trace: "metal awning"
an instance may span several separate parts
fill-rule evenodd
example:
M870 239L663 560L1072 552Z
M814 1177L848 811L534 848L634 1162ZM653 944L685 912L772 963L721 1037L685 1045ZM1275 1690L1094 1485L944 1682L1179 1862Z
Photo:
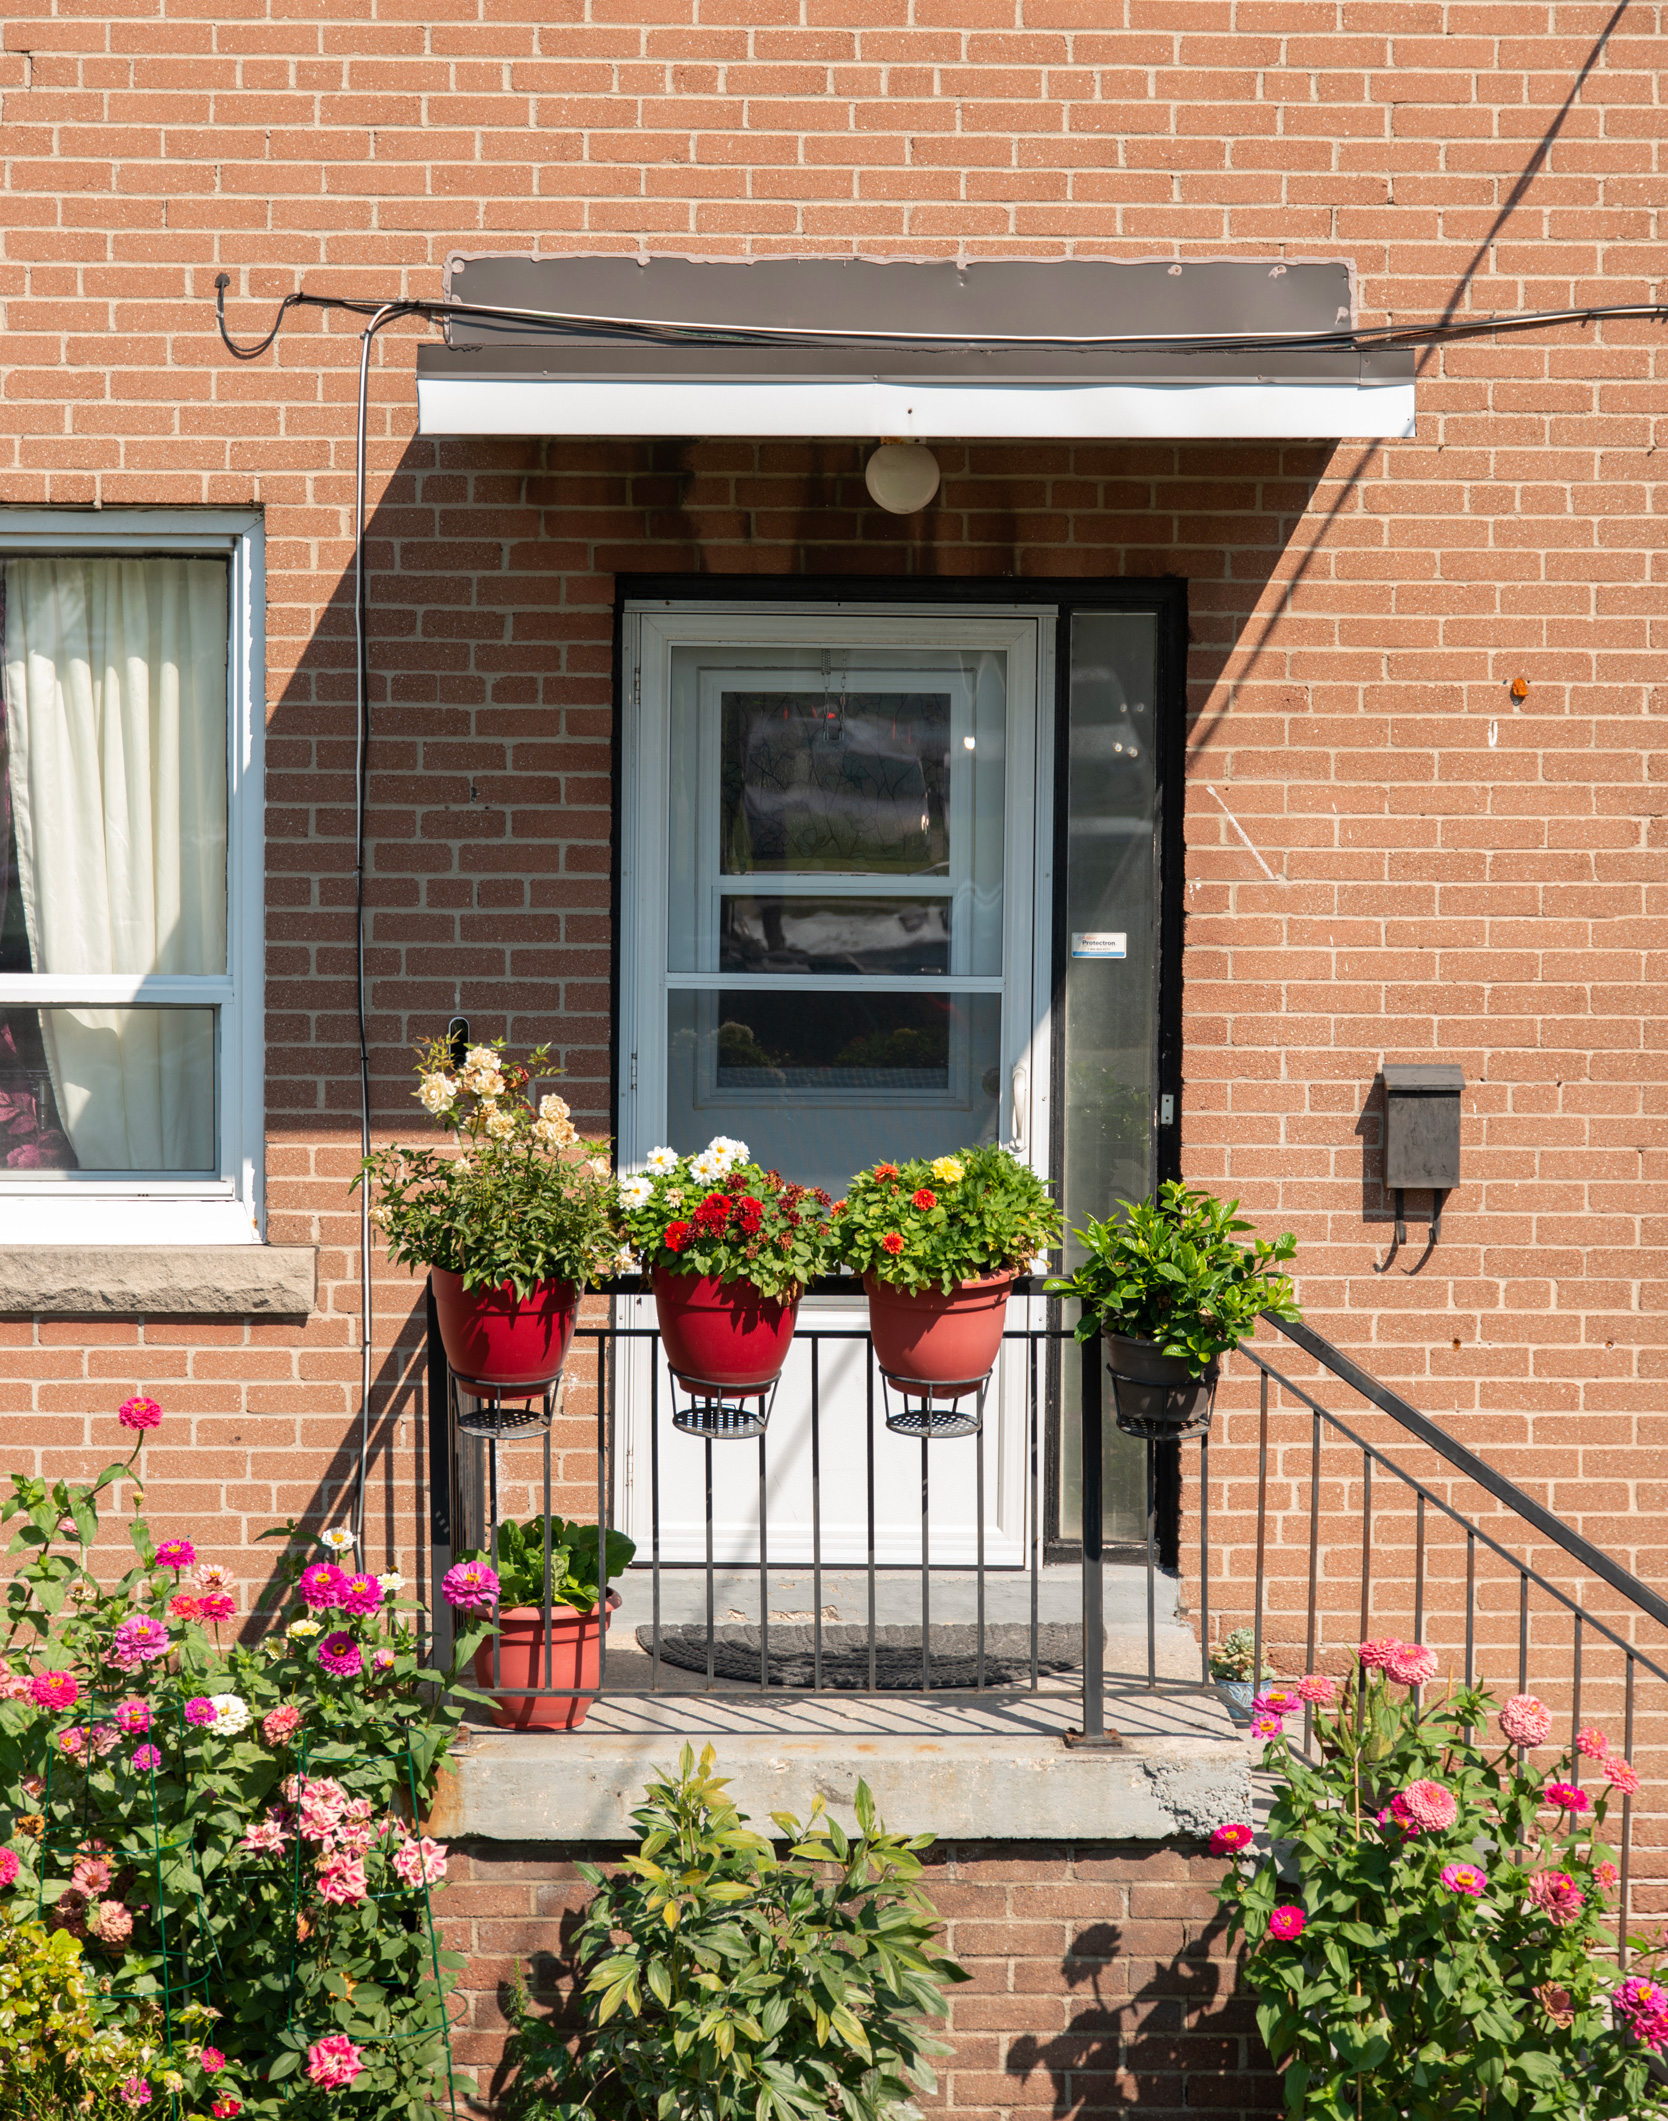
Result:
M844 258L709 261L672 257L455 255L447 261L446 297L496 314L447 318L446 343L418 349L419 431L425 435L742 436L941 438L1366 438L1414 434L1414 352L1352 346L1353 283L1349 261L884 261Z

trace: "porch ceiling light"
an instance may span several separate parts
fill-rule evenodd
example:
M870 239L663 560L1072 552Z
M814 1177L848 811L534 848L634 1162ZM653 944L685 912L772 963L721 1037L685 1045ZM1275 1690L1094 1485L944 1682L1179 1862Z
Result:
M870 495L880 508L895 515L909 515L924 509L936 495L940 484L940 466L932 451L923 444L885 442L870 455L865 470L865 484Z
M886 261L826 258L707 261L676 257L455 255L447 261L445 297L476 312L445 317L446 342L418 348L419 423L423 435L872 438L890 445L943 438L1388 437L1413 434L1415 352L1352 343L1353 289L1349 261Z

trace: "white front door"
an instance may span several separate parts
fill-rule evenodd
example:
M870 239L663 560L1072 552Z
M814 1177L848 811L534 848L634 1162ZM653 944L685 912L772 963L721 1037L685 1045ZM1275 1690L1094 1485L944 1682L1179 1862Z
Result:
M1052 788L1038 698L1051 698L1052 611L652 604L626 611L619 1168L636 1169L657 1144L691 1152L719 1133L743 1139L759 1163L836 1195L867 1164L1005 1139L1047 1174L1048 832ZM920 1553L920 1447L875 1424L871 1467L865 1355L857 1339L823 1344L818 1361L821 1558L849 1564L874 1551L880 1562L916 1562ZM797 1343L775 1404L766 1451L771 1562L812 1558L811 1349ZM985 1548L990 1563L1018 1565L1026 1555L1028 1365L1015 1347L986 1405ZM663 1375L659 1395L659 1550L666 1561L706 1555L703 1446L671 1430ZM647 1358L622 1362L619 1521L647 1555L652 1527ZM964 1440L933 1445L931 1559L969 1563L976 1554L974 1444ZM714 1446L714 1547L720 1561L753 1561L758 1551L758 1461L752 1448ZM865 1307L826 1297L802 1306L800 1330L861 1331ZM621 1324L652 1324L651 1300L627 1302ZM1011 1324L1029 1324L1030 1304L1015 1302Z

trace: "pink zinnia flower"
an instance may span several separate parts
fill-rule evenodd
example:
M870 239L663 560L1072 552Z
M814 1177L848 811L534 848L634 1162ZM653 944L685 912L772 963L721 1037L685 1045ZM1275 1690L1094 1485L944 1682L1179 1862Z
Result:
M1604 1770L1607 1781L1625 1796L1633 1795L1639 1790L1640 1776L1627 1760L1618 1756L1610 1756L1605 1759Z
M1252 1706L1254 1714L1283 1718L1295 1714L1302 1705L1298 1695L1286 1688L1277 1686L1266 1690L1254 1698Z
M151 1712L147 1703L136 1697L129 1697L118 1703L113 1713L115 1724L122 1733L131 1736L143 1735L149 1730L151 1723Z
M394 1650L386 1648L379 1648L372 1655L372 1670L379 1675L393 1670L397 1660Z
M1387 1820L1392 1820L1410 1834L1416 1834L1420 1831L1419 1824L1409 1807L1405 1793L1397 1792L1392 1797L1389 1807L1379 1814L1379 1824L1384 1825Z
M1209 1844L1210 1855L1218 1857L1236 1853L1250 1844L1253 1838L1253 1829L1246 1823L1231 1823L1219 1826L1211 1832Z
M225 1563L205 1562L199 1566L196 1576L196 1583L199 1590L213 1593L235 1591L237 1578Z
M384 1601L384 1593L375 1575L360 1573L345 1577L337 1604L349 1615L363 1615L378 1610Z
M489 1609L497 1602L501 1582L495 1571L482 1561L455 1564L442 1579L442 1593L453 1608L462 1610Z
M1576 1735L1575 1749L1585 1757L1592 1759L1603 1759L1609 1751L1607 1735L1596 1727L1588 1726L1581 1729Z
M1292 1941L1301 1935L1306 1925L1306 1917L1302 1909L1294 1905L1281 1905L1272 1910L1269 1923L1269 1933L1280 1941Z
M1388 1637L1374 1639L1360 1644L1358 1650L1359 1661L1364 1668L1371 1670L1385 1670L1396 1652L1403 1647L1399 1638Z
M86 1748L87 1733L84 1726L73 1725L65 1728L59 1735L57 1742L61 1752L70 1760L80 1760Z
M196 1551L193 1544L187 1539L173 1539L162 1543L156 1550L156 1561L159 1566L178 1572L193 1566L196 1559Z
M1389 1678L1396 1683L1412 1687L1428 1684L1437 1674L1438 1662L1435 1652L1421 1645L1398 1643L1394 1647L1385 1667Z
M119 1407L117 1417L122 1426L132 1431L147 1431L159 1426L164 1412L155 1400L141 1394L132 1396Z
M226 2059L222 2052L211 2046L203 2046L198 2055L199 2064L206 2074L213 2074L224 2068Z
M152 1661L166 1655L170 1646L168 1632L162 1623L148 1616L135 1616L120 1623L115 1630L107 1661L125 1670L132 1670L139 1664Z
M71 1673L62 1671L50 1671L35 1675L30 1684L30 1694L38 1705L49 1710L60 1711L72 1708L80 1697L79 1684Z
M1506 1737L1514 1744L1525 1747L1533 1747L1543 1744L1551 1731L1551 1713L1538 1698L1530 1695L1513 1695L1499 1712L1499 1722Z
M305 2073L312 2082L326 2089L334 2089L350 2084L363 2068L360 2049L344 2034L335 2034L313 2043L308 2051Z
M1620 1873L1616 1865L1606 1859L1597 1864L1594 1869L1595 1881L1601 1889L1606 1891L1614 1889L1619 1882Z
M22 1700L31 1698L31 1680L28 1674L7 1671L0 1678L0 1699L11 1700Z
M1252 1717L1250 1728L1254 1736L1265 1738L1271 1738L1282 1735L1284 1727L1282 1720L1275 1716L1265 1714Z
M316 1660L324 1670L338 1676L353 1676L362 1670L363 1658L361 1648L353 1636L345 1631L338 1631L325 1637L318 1647Z
M281 1821L270 1816L263 1820L252 1822L239 1845L244 1851L254 1853L281 1853L289 1838Z
M1335 1683L1330 1676L1323 1674L1309 1674L1299 1681L1296 1690L1299 1699L1304 1703L1316 1706L1328 1706L1332 1704L1336 1691Z
M133 1914L119 1901L106 1899L98 1902L87 1914L87 1928L89 1933L102 1943L113 1946L125 1943L132 1933L134 1922Z
M1545 1801L1556 1809L1573 1814L1582 1814L1590 1809L1590 1800L1586 1792L1575 1785L1561 1782L1550 1782L1544 1786L1543 1795Z
M235 1599L228 1593L210 1593L201 1596L198 1602L199 1618L211 1624L218 1624L231 1620L235 1614Z
M8 1887L15 1881L19 1871L19 1861L15 1852L8 1848L0 1848L0 1889Z
M193 1726L206 1728L214 1726L217 1713L212 1702L206 1697L195 1697L187 1701L184 1712L185 1721Z
M1408 1814L1421 1830L1435 1832L1444 1831L1453 1825L1458 1815L1457 1800L1451 1790L1431 1779L1419 1779L1409 1785L1402 1794Z
M84 1854L76 1858L72 1868L71 1889L89 1898L96 1898L107 1890L111 1881L111 1866L106 1857L94 1854Z
M131 2106L136 2108L150 2103L152 2099L152 2089L147 2079L136 2075L124 2080L120 2088L121 2097Z
M300 1709L290 1704L282 1704L268 1713L261 1726L264 1739L269 1745L276 1746L286 1743L294 1734L302 1722L302 1715Z
M426 1837L407 1840L392 1858L392 1867L406 1885L413 1888L442 1880L446 1874L448 1852L444 1846Z
M298 1581L298 1590L309 1610L322 1611L333 1609L341 1603L342 1590L346 1580L340 1568L334 1562L320 1562L312 1565L303 1571Z
M1545 1914L1554 1927L1564 1928L1579 1919L1585 1897L1570 1875L1560 1871L1541 1871L1530 1879L1527 1890L1530 1902Z
M161 1765L162 1755L156 1746L147 1743L138 1747L132 1756L132 1765L135 1770L142 1772L152 1771Z
M336 1851L326 1856L318 1868L318 1890L321 1897L334 1904L353 1904L367 1898L368 1885L362 1856L345 1851Z
M1486 1878L1484 1873L1473 1864L1457 1862L1446 1865L1441 1872L1441 1883L1448 1891L1474 1897L1482 1897L1486 1889Z

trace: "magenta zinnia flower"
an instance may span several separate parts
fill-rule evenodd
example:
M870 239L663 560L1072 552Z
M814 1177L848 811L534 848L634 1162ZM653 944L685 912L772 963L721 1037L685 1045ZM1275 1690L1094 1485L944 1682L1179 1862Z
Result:
M1306 1925L1306 1917L1302 1909L1294 1905L1282 1905L1275 1908L1270 1916L1269 1933L1280 1941L1292 1941L1301 1935Z
M0 1848L0 1889L11 1886L17 1877L19 1869L19 1861L14 1851L8 1848Z
M119 1703L113 1713L115 1722L119 1730L130 1736L142 1735L149 1730L151 1722L151 1712L147 1703L136 1697L129 1697Z
M1514 1744L1525 1747L1535 1747L1544 1743L1551 1730L1551 1713L1537 1697L1519 1694L1509 1698L1499 1713L1499 1722L1506 1737Z
M1441 1883L1448 1891L1480 1898L1486 1890L1486 1875L1474 1865L1467 1863L1450 1863L1441 1871Z
M139 1664L152 1661L165 1655L170 1647L168 1632L162 1623L148 1616L135 1616L120 1623L115 1630L107 1661L125 1670L131 1670Z
M1414 1782L1402 1793L1407 1812L1415 1824L1423 1831L1444 1831L1454 1824L1458 1811L1457 1801L1451 1790L1429 1779L1421 1779Z
M1295 1714L1302 1705L1298 1695L1287 1688L1277 1686L1268 1689L1254 1698L1252 1704L1253 1714L1282 1718Z
M1544 1786L1543 1794L1545 1801L1557 1809L1573 1814L1581 1814L1590 1809L1590 1800L1586 1792L1575 1785L1561 1782L1550 1782Z
M132 1756L132 1767L141 1772L151 1772L161 1765L162 1757L156 1746L147 1743L138 1747Z
M341 1604L345 1576L334 1562L323 1562L312 1565L302 1572L298 1582L299 1592L310 1611L327 1611Z
M1642 1977L1630 1977L1613 1993L1613 2006L1616 2013L1643 2043L1657 2049L1668 2043L1668 1992L1661 1984Z
M194 1697L186 1703L184 1714L186 1722L194 1726L206 1728L214 1726L217 1713L213 1704L207 1697Z
M1211 1832L1209 1844L1210 1855L1218 1857L1235 1853L1249 1845L1253 1838L1253 1830L1249 1825L1242 1823L1230 1823L1219 1826Z
M156 1560L158 1565L180 1573L194 1564L197 1552L192 1543L185 1539L174 1539L162 1543L156 1550Z
M384 1593L375 1575L361 1573L344 1577L337 1602L341 1609L350 1615L364 1615L378 1610L384 1601Z
M317 1661L324 1670L338 1676L352 1676L361 1671L363 1664L362 1650L354 1637L345 1631L338 1631L324 1638L317 1650Z
M118 1410L118 1419L122 1426L133 1431L146 1431L158 1427L164 1412L156 1401L143 1394L131 1396Z
M78 1683L72 1674L64 1671L49 1671L35 1675L30 1684L30 1695L39 1706L54 1711L62 1711L73 1707L79 1698L80 1691Z
M1585 1897L1570 1875L1560 1871L1541 1871L1530 1879L1527 1890L1530 1902L1545 1914L1554 1927L1567 1927L1579 1918Z
M489 1566L479 1560L456 1564L446 1572L442 1582L443 1595L455 1610L489 1609L497 1602L500 1586L498 1574Z

